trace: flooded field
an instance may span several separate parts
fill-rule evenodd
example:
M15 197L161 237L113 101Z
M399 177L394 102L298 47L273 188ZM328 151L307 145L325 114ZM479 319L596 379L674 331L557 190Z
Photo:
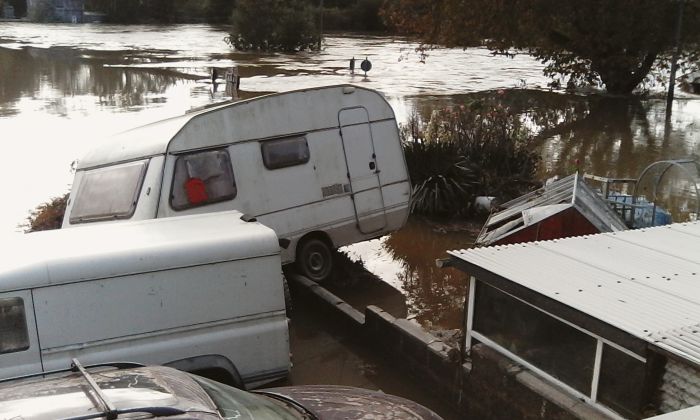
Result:
M448 49L431 51L424 64L415 52L416 45L408 40L374 36L327 35L323 52L293 55L236 53L226 45L224 28L201 25L163 26L76 25L44 25L21 23L1 23L0 30L0 141L6 150L4 197L0 212L0 235L13 234L33 206L66 192L72 179L71 164L93 145L115 132L176 115L196 107L223 100L222 86L214 87L209 81L210 68L239 66L243 78L241 88L245 97L286 90L342 83L354 83L384 92L402 122L415 112L427 118L433 109L452 106L487 95L497 95L536 130L542 158L541 177L568 174L577 168L601 175L636 177L644 167L655 160L700 154L700 100L686 94L675 101L673 117L665 119L665 101L653 97L638 99L575 95L548 90L541 63L523 54L512 58L493 56L485 49ZM407 316L430 328L449 329L459 327L465 288L465 275L435 268L434 259L445 257L444 250L469 246L475 234L473 227L412 220L405 229L385 238L349 247L344 252L405 295ZM370 59L374 67L367 77L348 74L347 62L352 57Z

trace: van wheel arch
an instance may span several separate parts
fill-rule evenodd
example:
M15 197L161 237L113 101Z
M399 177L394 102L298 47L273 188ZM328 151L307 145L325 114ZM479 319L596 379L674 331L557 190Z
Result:
M170 367L230 385L236 388L244 390L246 389L245 385L239 372L234 363L226 357L221 355L201 355L173 361L164 364L164 366Z
M303 236L297 243L295 251L295 266L299 273L318 283L325 281L331 276L333 269L333 251L335 248L331 239L325 232L316 231Z

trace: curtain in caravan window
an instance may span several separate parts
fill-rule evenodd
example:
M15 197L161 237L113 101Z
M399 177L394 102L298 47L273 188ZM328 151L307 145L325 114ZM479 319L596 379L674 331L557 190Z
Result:
M275 169L304 164L308 162L310 158L310 154L308 144L306 138L302 136L300 137L293 137L266 141L261 144L261 150L264 164L267 169Z
M171 199L171 205L176 211L194 207L233 199L237 193L235 181L229 155L226 149L193 153L181 156L176 160Z
M114 219L129 219L134 213L146 170L148 161L144 160L86 171L82 178L70 215L70 223L77 223Z

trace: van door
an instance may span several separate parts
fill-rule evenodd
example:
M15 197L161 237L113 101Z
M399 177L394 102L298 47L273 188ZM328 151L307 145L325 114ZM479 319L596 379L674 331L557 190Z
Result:
M380 170L375 151L374 142L367 109L363 107L342 108L338 115L342 141L358 228L364 235L382 230L387 224L384 201L379 174Z
M41 362L39 345L37 335L33 303L30 290L0 293L0 378L6 378L43 371Z

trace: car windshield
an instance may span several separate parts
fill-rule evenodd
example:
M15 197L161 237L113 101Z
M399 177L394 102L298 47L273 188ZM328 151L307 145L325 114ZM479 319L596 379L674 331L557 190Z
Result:
M285 407L282 403L271 399L234 388L193 374L192 376L212 399L223 419L250 420L298 420L306 418L302 414L291 407Z

